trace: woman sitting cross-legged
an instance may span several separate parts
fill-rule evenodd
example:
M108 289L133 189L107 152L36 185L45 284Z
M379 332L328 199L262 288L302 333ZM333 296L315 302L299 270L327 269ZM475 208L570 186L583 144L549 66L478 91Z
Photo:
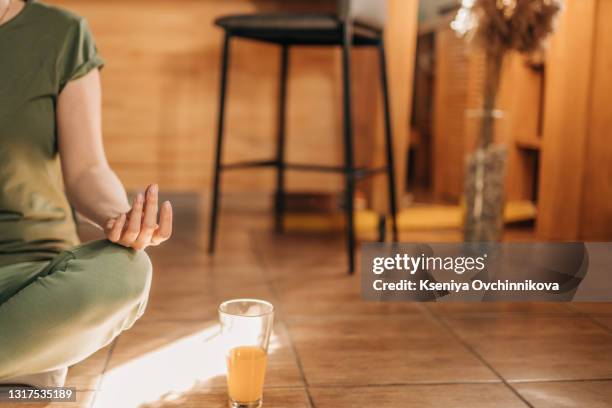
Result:
M122 185L107 163L102 144L99 69L102 64L86 22L81 18L61 9L32 0L0 0L0 214L0 384L22 384L34 386L59 386L63 384L68 367L84 359L109 343L142 315L147 302L152 270L150 261L143 249L151 245L157 245L170 238L172 227L172 209L169 201L158 206L158 187L153 183L130 204ZM79 245L72 208L104 229L107 239Z

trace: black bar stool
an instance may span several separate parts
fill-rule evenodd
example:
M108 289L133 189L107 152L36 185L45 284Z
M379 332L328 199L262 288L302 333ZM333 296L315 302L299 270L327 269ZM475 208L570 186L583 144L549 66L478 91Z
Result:
M346 234L349 274L354 272L355 233L354 228L354 200L355 182L365 177L381 172L387 173L389 208L392 219L392 239L397 242L396 207L392 137L385 51L383 33L386 17L386 0L339 0L337 14L249 14L225 16L216 20L215 24L225 31L222 53L222 57L219 110L210 221L209 252L214 253L217 230L221 172L225 170L259 167L273 167L277 168L275 203L275 224L277 231L281 231L284 213L285 170L336 172L343 173L345 180L345 194ZM285 161L286 94L290 46L342 46L344 148L344 166L333 167L307 164L290 164ZM246 38L279 45L281 49L281 65L278 127L276 157L270 160L254 161L229 164L222 163L224 120L231 38ZM353 124L351 102L351 71L350 54L351 46L369 46L379 48L380 78L382 90L385 125L386 165L380 168L355 168L354 161Z

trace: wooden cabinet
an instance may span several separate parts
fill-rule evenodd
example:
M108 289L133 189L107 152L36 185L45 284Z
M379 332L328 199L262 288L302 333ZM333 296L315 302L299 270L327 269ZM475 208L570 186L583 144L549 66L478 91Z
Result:
M537 205L536 231L541 239L578 240L612 240L612 91L612 28L608 22L612 15L612 2L605 0L568 0L559 20L557 30L551 37L543 68L535 69L520 55L510 54L505 61L497 104L504 116L498 121L496 131L497 142L506 144L509 148L506 200L533 200ZM433 153L432 170L434 196L441 200L459 202L463 189L463 165L466 155L473 150L478 123L465 113L482 105L483 55L456 37L449 27L447 18L434 27L435 47L434 115L432 138Z
M571 240L612 240L612 28L609 22L612 17L612 2L605 0L568 0L559 23L559 29L551 41L547 62L549 67L547 78L539 198L538 236L548 239Z

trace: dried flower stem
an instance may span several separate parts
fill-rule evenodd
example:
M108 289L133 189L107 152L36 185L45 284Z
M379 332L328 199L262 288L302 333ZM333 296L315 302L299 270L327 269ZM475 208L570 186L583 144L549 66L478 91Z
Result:
M494 142L494 112L500 81L503 62L504 57L503 53L485 52L485 73L483 95L483 114L480 132L480 146L485 148Z
M561 9L561 0L463 0L462 6L451 26L459 35L472 39L483 48L486 58L483 105L483 118L480 135L480 147L487 147L494 141L493 112L499 87L502 65L504 57L508 51L515 50L524 54L530 54L542 50L545 45L545 39L553 30L556 16Z

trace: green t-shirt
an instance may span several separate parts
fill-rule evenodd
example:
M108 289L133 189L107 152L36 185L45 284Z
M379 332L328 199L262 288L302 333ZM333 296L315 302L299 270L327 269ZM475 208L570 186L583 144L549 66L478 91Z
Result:
M97 53L93 38L84 19L62 9L46 5L37 1L28 0L20 13L0 26L0 266L28 260L41 260L50 259L57 253L78 243L73 213L64 193L57 145L56 106L59 94L68 82L82 76L103 64Z

